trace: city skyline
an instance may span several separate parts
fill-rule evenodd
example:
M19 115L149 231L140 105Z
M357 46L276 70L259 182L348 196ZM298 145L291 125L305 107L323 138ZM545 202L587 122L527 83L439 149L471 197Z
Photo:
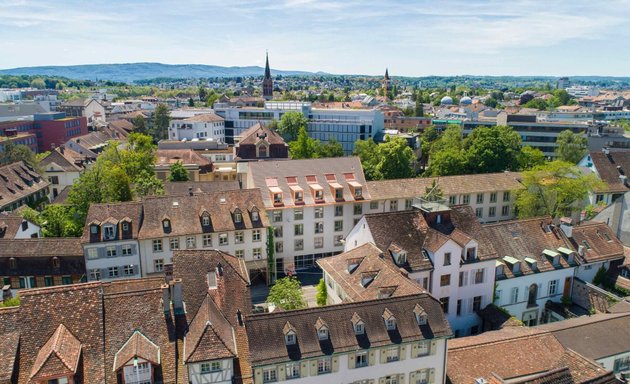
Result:
M150 2L143 0L130 3L114 1L103 4L91 4L89 10L82 1L70 0L62 7L47 1L8 0L0 4L0 34L10 37L0 41L0 69L34 66L143 62L158 62L168 64L203 64L225 66L264 65L265 50L269 50L272 68L338 74L382 75L387 66L393 76L460 75L583 75L628 76L625 65L630 59L630 53L619 48L619 43L630 37L630 1L622 0L591 4L586 1L542 3L523 0L509 3L484 1L414 2L398 0L378 5L363 1L340 1L288 0L276 2L237 0L227 5L218 1L189 1L184 4L168 1Z

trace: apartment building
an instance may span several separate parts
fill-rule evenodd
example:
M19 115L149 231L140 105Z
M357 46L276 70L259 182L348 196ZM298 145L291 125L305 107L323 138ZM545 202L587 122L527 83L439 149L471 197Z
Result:
M80 98L78 99L70 100L63 103L58 107L58 110L64 112L69 117L84 117L90 126L94 126L99 122L104 123L106 120L106 113L105 109L101 103L95 99L91 98Z
M57 197L64 189L70 187L80 176L85 169L87 162L86 157L71 149L66 148L62 145L50 151L50 154L40 161L40 165L44 170L43 175L50 183L50 193L49 197L51 201Z
M19 215L14 213L4 211L6 212L0 212L0 239L6 240L21 239L38 238L42 236L41 231L41 227L23 218Z
M414 383L445 383L445 373L447 340L453 334L442 313L439 302L429 294L423 294L342 304L301 310L285 311L247 316L245 320L254 384L279 382L318 383L325 381L340 383L384 383L391 384Z
M168 135L169 140L181 141L198 140L225 142L225 124L223 118L213 113L204 113L200 114L196 114L192 116L184 118L172 118L170 123Z
M435 182L447 205L467 205L471 207L479 221L483 223L514 219L516 215L515 204L517 192L523 187L520 181L521 174L514 172L450 176L440 177L369 181L366 186L370 192L371 200L365 213L393 212L412 209L414 198L425 196Z
M604 149L601 151L590 151L578 164L578 166L588 168L600 179L604 182L605 187L594 191L589 194L589 203L594 204L603 203L607 205L612 203L619 197L630 190L630 184L626 172L630 170L630 150L614 150Z
M277 271L281 272L312 267L317 259L343 251L343 240L345 236L366 211L371 199L358 157L254 162L248 163L248 170L243 183L248 188L260 188L260 193L271 224L274 228L274 239L276 255Z
M280 135L274 130L269 129L263 124L257 123L244 132L236 138L234 148L234 156L241 160L257 160L280 159L285 159L289 158L288 145Z

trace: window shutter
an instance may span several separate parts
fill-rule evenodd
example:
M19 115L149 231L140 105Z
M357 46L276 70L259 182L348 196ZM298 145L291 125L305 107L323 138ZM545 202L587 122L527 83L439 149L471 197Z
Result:
M317 374L317 360L312 360L311 363L311 369L310 371L312 376L316 376Z
M411 347L411 357L414 358L418 356L418 345L417 343L413 343Z
M278 381L284 381L286 378L285 365L281 364L282 365L279 365L277 369L278 375Z
M101 275L101 280L109 278L109 272L108 268L102 268L100 269Z
M308 362L304 361L303 360L300 364L300 377L307 377L308 375Z
M386 362L386 354L385 349L381 349L379 352L380 356L380 363L383 364Z
M410 384L415 384L416 372L417 371L412 371L414 372L410 372L410 377L409 375L410 381L409 379Z
M432 367L429 371L429 383L434 383L435 381L435 369L433 368Z
M348 368L351 369L355 369L356 357L355 353L351 353L347 355L348 361Z
M405 345L403 345L399 347L399 360L403 361L406 357L406 351L407 349Z
M429 353L432 355L435 355L437 351L437 340L432 340L430 345L430 349Z
M122 246L120 245L116 245L116 254L117 256L121 256L122 254Z
M541 297L542 295L542 285L543 284L539 283L537 289L537 298Z
M106 248L100 247L98 249L97 247L98 253L98 258L102 258L106 256L105 249Z
M386 383L385 378L386 377L382 377L380 378L379 379L379 384L384 384Z
M255 370L254 383L257 384L261 384L263 383L262 370L261 368L256 368Z
M137 265L133 265L133 274L135 275L139 274L139 266Z
M405 379L405 375L406 374L402 373L398 375L398 383L402 384L406 381L403 380Z
M337 372L339 369L339 358L340 357L336 356L332 358L332 372Z
M137 248L136 244L131 244L131 250L133 255L136 255L137 253Z
M376 353L375 350L371 349L373 350L369 350L368 357L368 363L370 366L374 365L376 361L375 354Z

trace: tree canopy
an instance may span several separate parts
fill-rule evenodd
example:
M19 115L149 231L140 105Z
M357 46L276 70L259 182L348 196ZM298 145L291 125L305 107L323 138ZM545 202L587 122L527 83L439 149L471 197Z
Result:
M381 144L376 144L371 138L367 140L360 140L355 143L355 147L354 154L360 157L366 178L370 180L405 178L413 177L415 174L413 167L415 160L415 156L412 150L407 144L405 139L398 137L391 138L387 136L385 142Z
M189 179L188 173L181 162L179 161L170 166L169 173L169 181L174 182L188 181Z
M302 128L306 130L308 122L306 118L301 112L295 111L290 111L283 114L278 124L277 130L280 135L287 141L296 140Z
M272 287L266 300L268 303L272 303L283 310L289 310L306 308L307 306L302 295L300 281L295 277L283 277L285 278L278 279Z
M560 160L575 164L576 164L585 156L588 151L587 146L587 138L578 133L574 133L570 130L563 130L558 136L556 140L557 147L556 150L556 154Z
M132 119L133 130L136 133L144 134L147 134L146 120L143 115L139 115L135 117Z
M152 128L151 133L155 141L159 141L168 137L168 128L170 124L170 113L167 106L164 104L159 104L156 108L154 112Z

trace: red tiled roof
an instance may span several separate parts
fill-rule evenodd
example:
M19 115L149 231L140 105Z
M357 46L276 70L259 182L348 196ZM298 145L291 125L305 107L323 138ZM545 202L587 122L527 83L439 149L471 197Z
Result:
M137 357L148 361L154 365L160 365L160 348L139 331L135 331L127 341L116 354L114 360L113 370L117 371L127 364L132 359Z
M81 353L81 342L61 323L52 335L40 350L34 363L31 372L30 379L45 378L51 376L73 374L77 373L77 367Z

